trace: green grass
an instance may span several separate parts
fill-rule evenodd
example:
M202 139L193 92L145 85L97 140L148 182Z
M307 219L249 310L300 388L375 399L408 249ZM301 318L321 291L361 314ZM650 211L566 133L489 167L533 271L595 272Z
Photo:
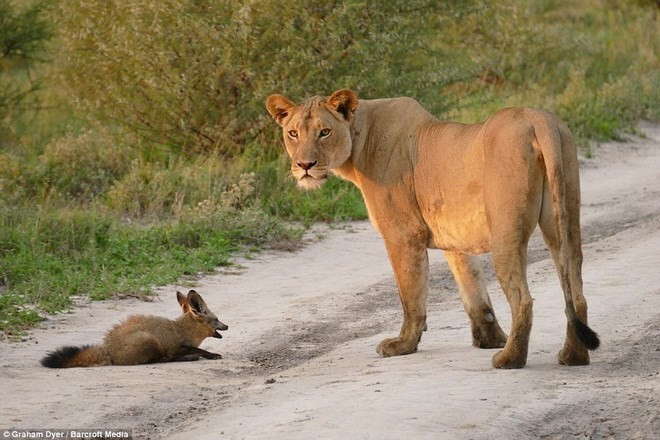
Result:
M305 191L296 187L291 183L284 187L280 187L282 190L269 196L264 208L271 214L288 219L302 221L307 224L317 221L324 221L328 222L367 219L367 211L359 189L349 182L343 181L336 177L330 177L319 191Z
M154 286L176 282L183 277L212 272L218 267L230 264L230 255L240 248L259 246L279 241L296 242L300 237L300 230L291 228L253 208L234 212L229 211L148 225L125 224L111 217L84 211L43 211L6 208L0 211L0 279L4 281L7 291L0 296L0 330L11 336L20 335L21 331L35 324L40 319L34 308L49 313L70 309L73 296L83 295L98 300L120 295L149 295Z
M283 157L263 163L259 166L257 174L257 192L262 202L262 207L264 211L271 215L291 221L300 221L307 225L319 221L330 222L363 219L367 218L367 212L359 189L349 182L330 176L327 182L318 191L306 191L298 188L293 179L288 177L289 166L287 157Z

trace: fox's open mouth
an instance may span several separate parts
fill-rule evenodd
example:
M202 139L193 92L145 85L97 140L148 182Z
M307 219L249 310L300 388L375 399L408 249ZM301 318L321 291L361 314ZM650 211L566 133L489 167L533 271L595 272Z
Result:
M227 325L216 320L214 324L214 333L210 336L212 337L220 339L222 338L222 335L218 332L228 330L229 327Z

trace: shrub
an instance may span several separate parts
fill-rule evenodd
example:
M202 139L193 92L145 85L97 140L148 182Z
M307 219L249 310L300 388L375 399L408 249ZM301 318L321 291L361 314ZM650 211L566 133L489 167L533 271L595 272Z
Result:
M147 217L153 218L179 216L184 208L195 205L201 201L219 196L226 189L230 182L237 178L236 173L227 162L217 155L208 155L190 158L184 157L170 157L164 160L149 160L142 158L135 159L130 163L128 172L114 183L107 195L107 206L114 211L132 218Z
M46 1L37 1L20 8L16 8L16 2L9 0L0 0L0 131L11 117L20 112L29 104L34 105L35 91L39 89L40 82L17 74L16 71L25 71L44 51L45 45L52 36L51 24L45 20Z
M566 77L569 67L576 57L575 50L590 51L589 47L584 46L585 41L576 35L567 34L563 26L558 26L555 20L548 20L545 10L537 9L538 3L515 0L503 0L495 2L466 2L459 16L444 15L440 17L445 31L443 37L444 43L464 52L473 64L467 68L477 80L487 84L504 84L510 87L515 86L528 85L545 80L547 86L554 88L562 82L561 78ZM578 48L578 42L583 44Z
M542 107L556 112L570 127L582 146L593 140L604 140L617 137L620 131L633 129L641 117L658 118L658 41L654 7L647 1L630 0L623 2L601 0L596 2L584 1L505 1L467 5L458 17L442 17L448 31L444 40L460 47L471 61L476 77L450 88L450 92L460 96L460 105L446 115L469 123L482 120L497 109L510 106L525 106Z
M287 93L296 99L315 93L328 93L339 87L352 87L365 97L417 94L433 104L434 110L443 111L448 101L441 93L442 86L452 81L454 67L441 68L441 56L431 56L433 32L420 31L419 23L434 23L433 17L449 8L429 0L374 2L363 0L332 2L320 0L263 1L131 0L120 2L94 0L86 2L60 2L57 17L60 24L63 56L60 66L82 108L106 120L115 121L137 132L150 141L188 152L218 150L225 156L236 155L257 138L267 145L272 142L274 132L264 109L264 100L273 92Z
M8 153L0 153L0 201L7 203L19 198L17 193L21 191L20 179L21 177L21 168L18 159L14 156Z
M553 107L560 117L565 120L580 141L585 142L590 139L602 141L619 137L620 132L634 126L640 116L653 117L653 110L657 111L656 103L660 101L660 94L657 87L657 80L644 81L632 70L627 74L603 84L596 90L585 86L584 74L580 72L574 72L566 89L562 94L558 96Z
M128 171L131 161L136 155L135 151L127 147L117 143L108 131L101 129L95 130L86 130L77 135L68 134L49 143L40 157L44 183L49 190L57 192L69 199L75 200L79 202L89 202L107 191L114 182Z

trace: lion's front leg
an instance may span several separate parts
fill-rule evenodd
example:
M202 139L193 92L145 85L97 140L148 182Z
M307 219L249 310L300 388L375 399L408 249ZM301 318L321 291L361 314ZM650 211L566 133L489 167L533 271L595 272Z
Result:
M402 327L398 337L385 339L377 347L378 354L385 357L409 354L416 351L426 324L426 306L428 286L428 255L426 247L426 240L420 236L415 236L402 240L398 237L397 242L389 241L385 238L389 256L394 270L403 309L404 318Z

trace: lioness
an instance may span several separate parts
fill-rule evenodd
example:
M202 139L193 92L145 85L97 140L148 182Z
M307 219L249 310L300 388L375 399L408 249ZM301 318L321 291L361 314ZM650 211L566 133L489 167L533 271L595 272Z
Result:
M471 321L473 345L483 348L504 347L493 356L492 363L495 368L521 368L526 364L532 319L532 302L526 278L528 239L538 223L552 255L564 293L568 324L565 344L557 357L561 365L585 365L589 363L589 351L599 347L599 337L587 326L587 304L582 292L579 177L577 155L570 131L558 118L548 112L527 108L512 108L499 111L482 123L470 125L439 121L412 98L359 100L352 90L338 90L329 97L314 96L297 105L281 95L275 94L266 99L267 110L282 128L286 149L291 159L291 171L299 186L306 189L320 188L330 172L354 183L362 192L372 223L383 237L395 274L403 309L404 320L399 336L383 340L376 350L383 357L408 354L416 351L426 324L426 307L428 284L428 248L443 249L459 288L464 307ZM491 251L498 280L509 302L512 313L512 327L508 339L496 320L480 265L474 256Z

